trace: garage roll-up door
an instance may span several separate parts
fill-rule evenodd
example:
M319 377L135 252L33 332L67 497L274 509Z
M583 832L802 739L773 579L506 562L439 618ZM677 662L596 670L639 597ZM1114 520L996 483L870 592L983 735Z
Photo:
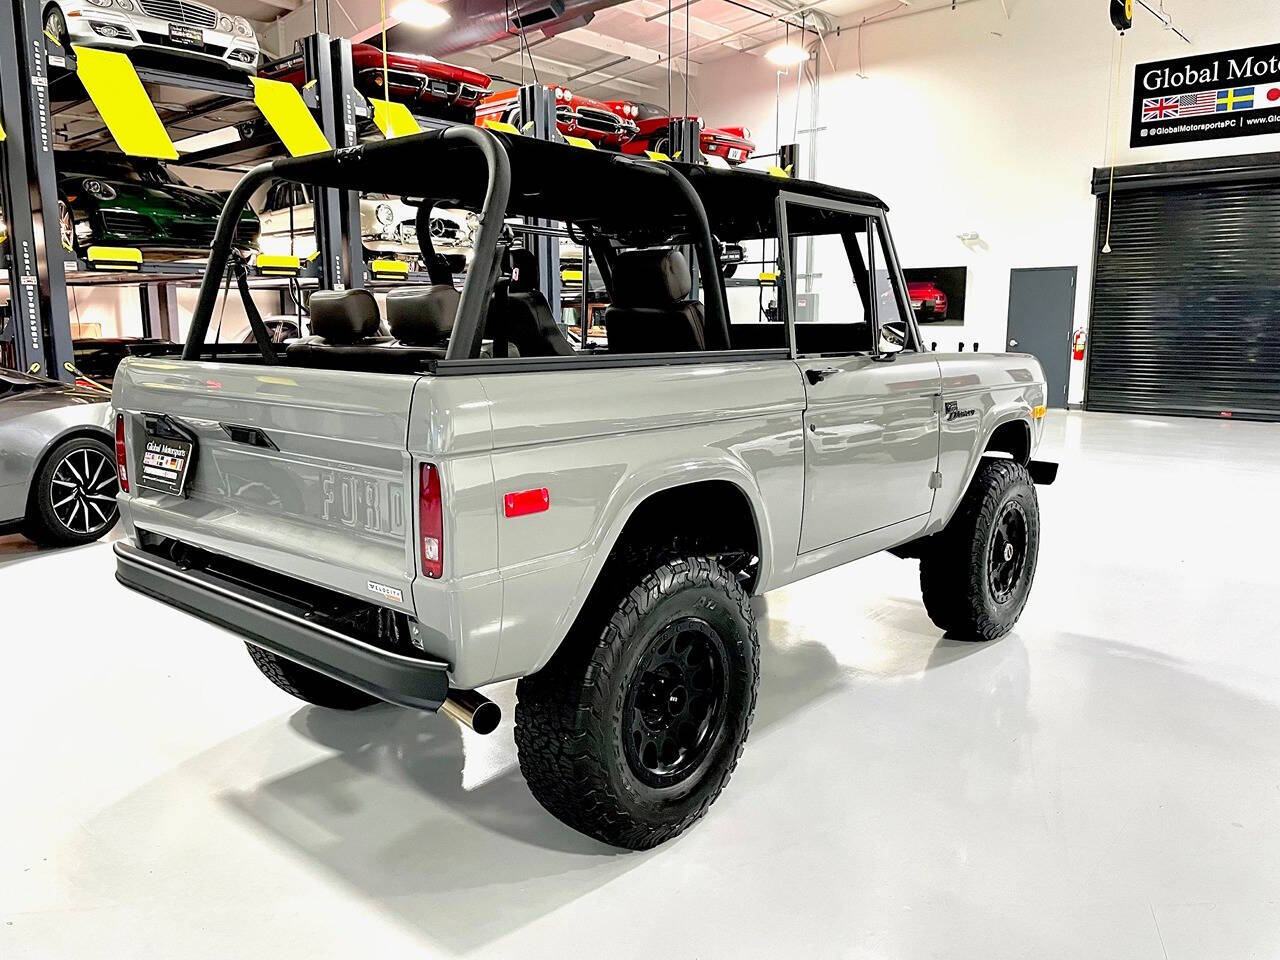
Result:
M1180 182L1178 177L1145 177L1115 193L1110 254L1097 253L1090 328L1086 407L1092 410L1280 420L1280 179L1228 179L1224 182ZM1106 194L1100 196L1098 250L1102 247L1106 225Z

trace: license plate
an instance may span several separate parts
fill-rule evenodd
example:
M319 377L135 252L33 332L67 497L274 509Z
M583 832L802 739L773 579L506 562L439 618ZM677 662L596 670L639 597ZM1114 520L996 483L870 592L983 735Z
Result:
M204 42L203 33L201 29L179 24L169 24L169 40L176 45L190 47L203 48Z
M728 151L728 159L732 161L741 161L744 157L744 151L736 148L730 148Z
M184 496L188 471L194 449L193 443L147 433L141 473L138 479L138 485L177 496Z

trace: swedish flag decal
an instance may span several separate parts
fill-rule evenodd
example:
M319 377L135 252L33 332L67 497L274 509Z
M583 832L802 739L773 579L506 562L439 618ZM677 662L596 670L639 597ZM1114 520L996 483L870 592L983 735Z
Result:
M1254 107L1255 87L1245 87L1218 91L1217 99L1217 112L1227 112L1252 109Z

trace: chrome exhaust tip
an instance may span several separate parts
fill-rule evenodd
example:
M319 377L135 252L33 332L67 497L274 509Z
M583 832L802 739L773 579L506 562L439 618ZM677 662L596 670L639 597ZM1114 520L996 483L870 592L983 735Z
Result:
M461 690L451 688L439 710L455 721L482 735L487 735L497 728L501 720L502 715L500 707L482 694L474 690Z

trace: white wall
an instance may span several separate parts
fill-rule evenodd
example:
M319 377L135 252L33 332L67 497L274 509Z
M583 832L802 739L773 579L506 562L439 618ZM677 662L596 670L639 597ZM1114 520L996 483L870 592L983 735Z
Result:
M1089 186L1093 167L1107 164L1114 118L1107 116L1116 43L1103 0L1008 0L1011 18L1006 21L998 0L980 0L957 8L865 26L862 38L862 80L858 76L858 31L846 29L826 42L835 67L823 55L819 93L817 179L879 194L886 202L904 266L969 266L969 286L964 327L925 328L942 350L979 341L983 350L1003 349L1011 267L1077 265L1080 274L1075 327L1087 327L1095 209ZM1134 64L1141 62L1280 41L1280 3L1275 0L1166 0L1165 7L1195 43L1189 47L1141 9L1124 41L1117 163L1141 163L1278 150L1280 134L1131 150L1127 147ZM698 107L709 123L745 123L756 133L761 151L775 147L775 71L763 58L737 54L697 78ZM801 174L807 173L806 136L793 131L809 126L809 88L801 90L797 125L795 73L783 80L781 141L802 144ZM1077 403L1083 396L1083 363L1072 363L1070 399ZM969 251L955 236L977 230L987 248Z

